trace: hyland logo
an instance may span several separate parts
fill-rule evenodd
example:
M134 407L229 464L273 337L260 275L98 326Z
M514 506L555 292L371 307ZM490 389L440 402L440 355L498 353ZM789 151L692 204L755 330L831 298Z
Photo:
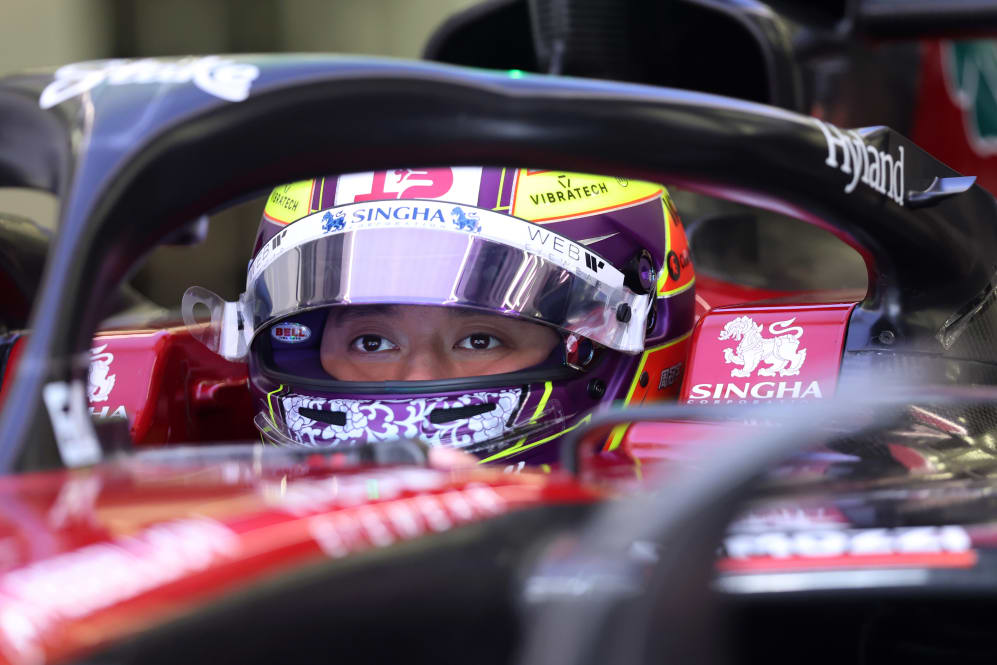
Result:
M341 230L346 226L345 211L339 210L334 213L330 211L326 211L322 218L323 223L322 230L327 233Z
M824 135L828 150L828 155L825 164L851 176L851 181L845 186L844 191L849 194L854 191L859 181L878 192L885 195L902 206L905 198L904 177L904 146L897 147L899 153L896 157L866 144L860 134L852 130L845 132L834 126L815 119L818 127ZM838 159L840 149L840 166Z
M453 224L458 230L465 231L472 233L477 233L481 231L481 227L477 212L472 212L466 213L461 207L456 206L451 210L451 215Z

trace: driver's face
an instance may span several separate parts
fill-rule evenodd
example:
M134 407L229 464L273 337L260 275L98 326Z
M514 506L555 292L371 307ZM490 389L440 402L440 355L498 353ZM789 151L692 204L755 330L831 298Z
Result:
M520 370L542 362L560 341L557 333L548 327L502 316L446 307L420 306L353 306L330 309L321 344L321 361L323 369L337 379L344 381L435 380L495 374Z

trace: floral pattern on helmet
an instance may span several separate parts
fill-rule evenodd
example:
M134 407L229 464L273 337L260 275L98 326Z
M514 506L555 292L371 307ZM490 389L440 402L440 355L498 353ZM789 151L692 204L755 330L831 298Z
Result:
M430 446L466 447L500 437L505 433L521 405L523 388L482 391L447 397L423 397L407 399L362 399L317 397L291 393L282 398L288 436L302 444L317 447L352 445L403 438L418 439ZM430 422L433 411L481 405L494 404L490 411L439 423ZM316 420L300 413L301 408L345 414L345 425L336 425Z

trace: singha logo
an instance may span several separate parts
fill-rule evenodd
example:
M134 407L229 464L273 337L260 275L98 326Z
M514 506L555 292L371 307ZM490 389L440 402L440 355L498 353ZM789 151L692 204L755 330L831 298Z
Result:
M345 213L342 209L333 214L327 210L322 218L323 224L322 228L324 232L338 231L343 229L346 223L345 218Z
M763 326L756 323L748 316L740 316L728 322L721 332L718 339L722 341L732 339L740 342L734 350L729 347L724 349L725 363L743 366L730 370L731 377L750 377L761 362L769 365L756 370L759 376L789 376L798 375L806 357L806 349L797 349L804 330L799 326L790 326L795 321L795 317L786 321L772 323L767 331L775 337L767 338L763 336Z
M460 230L466 231L474 233L479 232L481 228L477 213L473 212L466 214L464 210L459 206L455 206L451 212L453 224Z
M107 344L91 349L91 355L88 378L88 396L91 403L103 402L107 400L115 384L116 375L110 373L110 366L114 359L114 354L105 351Z

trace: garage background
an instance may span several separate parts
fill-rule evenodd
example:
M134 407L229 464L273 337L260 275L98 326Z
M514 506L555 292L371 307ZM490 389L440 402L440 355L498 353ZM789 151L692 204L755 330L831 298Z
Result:
M0 23L0 75L36 67L51 67L75 61L105 58L131 58L212 53L308 52L340 52L418 58L432 30L451 14L474 4L475 0L213 0L4 0L3 19ZM241 204L213 218L206 243L195 247L165 247L155 251L130 281L138 290L162 306L175 309L184 290L193 284L205 286L232 300L243 288L247 262L263 201ZM36 192L0 189L0 211L30 218L48 229L54 229L57 211L54 197Z

